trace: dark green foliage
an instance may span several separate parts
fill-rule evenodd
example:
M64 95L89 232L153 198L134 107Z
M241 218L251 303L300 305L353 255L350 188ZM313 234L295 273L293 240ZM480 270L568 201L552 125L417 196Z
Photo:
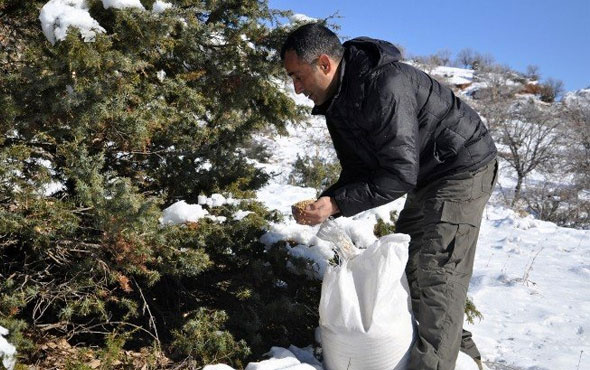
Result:
M381 219L378 219L373 231L376 237L379 238L389 234L395 233L396 230L395 223L398 217L398 214L395 210L390 212L391 223L385 221Z
M228 318L225 312L221 311L208 311L204 309L199 309L196 313L194 319L189 320L185 323L180 331L173 331L174 339L172 346L177 356L182 357L190 357L200 359L195 365L200 365L219 362L226 363L231 363L237 366L243 367L244 365L239 359L245 358L250 352L244 340L236 342L231 334L221 330Z
M319 195L324 188L326 188L337 181L340 174L341 168L339 163L329 161L317 155L313 156L307 156L302 158L298 155L297 159L290 177L290 182L295 185L315 188Z
M43 36L38 19L40 9L46 1L1 1L0 8L3 36L0 57L0 189L0 323L11 330L10 340L17 345L25 363L34 337L42 331L67 338L70 342L103 347L102 362L116 361L113 353L121 348L158 347L178 357L190 355L200 365L220 354L235 364L243 364L248 353L261 354L272 343L311 343L320 286L286 270L287 248L278 246L267 252L258 240L269 222L280 218L256 203L241 204L240 208L255 212L238 222L230 217L239 208L229 206L208 210L229 219L224 224L206 220L186 225L161 227L161 209L180 199L196 204L198 194L232 193L237 197L251 196L269 177L248 163L241 148L256 130L275 127L281 130L285 120L296 120L299 110L277 83L284 73L275 51L288 29L269 27L275 20L265 1L171 1L176 7L160 14L134 9L104 9L100 0L89 0L90 13L107 31L88 44L71 28L66 39L51 45ZM207 344L193 343L196 338L208 338ZM154 1L142 1L147 10Z

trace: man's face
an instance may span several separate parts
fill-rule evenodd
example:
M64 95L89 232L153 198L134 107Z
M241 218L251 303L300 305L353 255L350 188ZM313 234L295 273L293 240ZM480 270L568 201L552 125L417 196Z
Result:
M307 63L302 59L298 57L295 51L290 50L285 53L284 62L284 66L288 74L293 80L295 92L298 94L302 93L310 99L317 105L321 105L329 99L333 89L331 87L336 68L332 60L324 54L312 64Z

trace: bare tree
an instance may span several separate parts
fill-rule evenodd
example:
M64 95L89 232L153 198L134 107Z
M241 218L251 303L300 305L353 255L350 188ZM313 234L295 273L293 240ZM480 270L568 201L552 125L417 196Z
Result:
M517 180L511 205L514 206L520 198L523 182L527 175L541 165L550 165L555 158L559 136L556 131L559 121L554 114L542 110L532 101L516 104L511 118L500 120L499 125L501 137L501 143L506 145L509 151L499 153L517 173Z
M402 58L402 60L406 60L408 58L407 51L405 47L399 44L394 44L395 47L400 51Z
M481 111L500 146L499 154L516 171L517 181L510 206L515 205L521 198L521 192L525 178L534 170L541 166L547 166L556 160L557 147L560 136L556 134L559 123L558 116L550 111L541 110L533 100L514 102L511 97L498 94L492 94L483 101L479 102Z
M460 51L457 55L457 61L466 68L472 66L475 59L476 53L470 48L465 48Z
M531 80L536 81L538 81L540 77L539 66L535 65L528 65L526 70L525 77L526 77Z
M476 53L474 63L473 61L472 68L477 70L478 69L486 70L494 67L495 59L492 54L486 53L484 54Z
M430 57L438 64L436 65L443 66L449 66L451 63L451 58L452 52L448 49L443 49L438 51Z
M545 171L543 180L528 181L522 196L528 207L538 218L554 222L563 226L587 228L590 224L588 217L590 210L590 150L590 106L582 101L574 100L558 104L554 104L550 107L555 117L559 117L561 123L553 135L559 137L558 149L552 159L543 165Z
M495 61L494 57L490 53L482 54L473 50L469 48L460 50L457 56L456 62L463 66L467 68L468 67L476 70L483 69L487 69L493 66Z

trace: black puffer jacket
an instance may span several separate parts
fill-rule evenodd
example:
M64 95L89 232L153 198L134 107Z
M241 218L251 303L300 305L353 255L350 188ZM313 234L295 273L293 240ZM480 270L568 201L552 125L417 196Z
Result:
M497 152L492 139L477 113L454 95L452 91L418 69L400 62L401 55L398 49L388 42L364 37L344 42L345 52L340 73L340 83L337 94L323 105L314 107L313 114L325 115L328 128L342 167L340 179L322 194L333 197L344 216L350 216L362 211L387 203L410 191L444 175L478 169L493 159Z

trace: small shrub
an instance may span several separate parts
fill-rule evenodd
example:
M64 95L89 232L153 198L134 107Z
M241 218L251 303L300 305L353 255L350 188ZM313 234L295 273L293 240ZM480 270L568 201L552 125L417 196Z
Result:
M244 365L241 360L249 355L250 351L244 340L235 340L233 336L228 332L223 330L223 326L228 319L227 313L220 311L212 311L201 308L195 313L194 317L186 322L181 329L173 332L174 340L172 346L175 357L180 358L190 357L195 361L195 365L200 366L218 362L223 362L236 366L243 367Z
M336 162L332 162L317 155L313 156L300 157L299 154L294 165L293 170L290 176L289 182L294 185L315 188L319 194L321 190L336 182L339 176L341 169L340 164Z
M394 233L396 231L395 222L398 218L398 214L395 210L390 212L390 218L392 222L390 223L385 221L381 219L378 219L373 231L375 236L378 238L380 238L386 235Z
M554 186L545 183L539 186L528 186L523 195L523 199L527 207L529 212L539 219L556 223L561 226L583 228L588 228L590 224L588 220L588 214L590 214L590 201L581 195L584 190L576 187Z
M269 158L271 157L271 153L266 145L262 143L257 142L251 139L245 143L243 147L244 154L247 158L256 160L261 163L268 163Z
M480 321L484 318L480 311L478 311L473 302L469 297L467 297L465 307L465 314L467 322L471 324L474 324L476 318L479 322Z
M105 346L100 352L100 358L103 368L108 369L113 368L113 364L117 361L120 361L123 356L123 347L129 338L131 336L127 333L120 335L116 332L113 332L107 335Z
M554 102L555 100L563 94L564 90L564 85L562 81L551 78L548 78L541 86L540 99L545 102L550 103Z

